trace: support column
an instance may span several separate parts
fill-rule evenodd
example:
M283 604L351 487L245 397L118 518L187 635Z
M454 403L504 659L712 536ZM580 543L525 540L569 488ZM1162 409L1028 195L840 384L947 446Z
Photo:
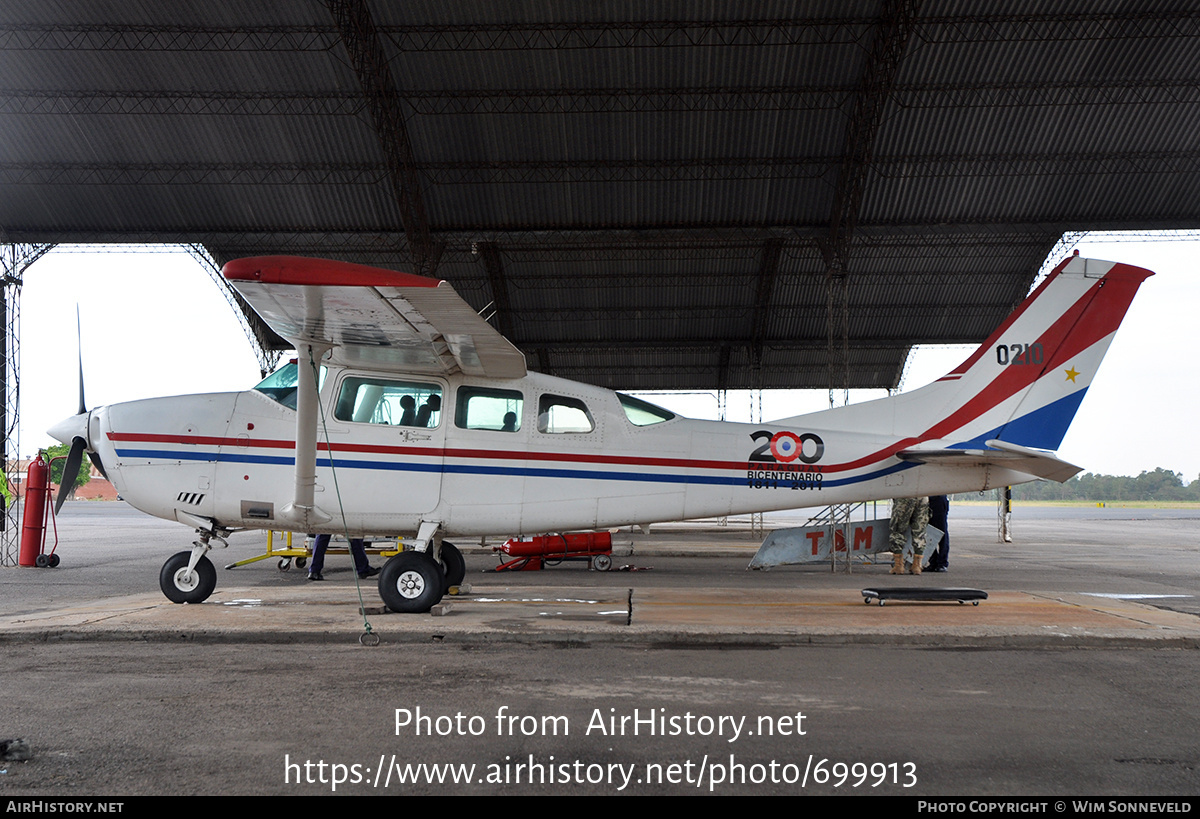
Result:
M0 243L0 273L3 289L0 299L0 433L4 438L0 447L6 483L3 494L3 509L0 513L0 566L17 566L20 532L19 504L24 487L24 476L18 473L17 463L20 457L19 438L20 311L20 297L25 269L52 248L53 244L22 244Z
M998 504L998 541L1011 544L1012 540L1011 518L1012 496L1012 489L1010 485L997 490Z
M272 349L272 341L275 334L221 274L221 267L204 246L199 244L187 244L186 248L191 256L197 261L218 287L237 317L253 349L263 378L275 370L283 354L282 349Z
M843 268L835 267L827 271L826 278L827 318L827 354L829 407L840 406L836 402L839 380L841 392L841 406L849 404L849 355L848 278Z

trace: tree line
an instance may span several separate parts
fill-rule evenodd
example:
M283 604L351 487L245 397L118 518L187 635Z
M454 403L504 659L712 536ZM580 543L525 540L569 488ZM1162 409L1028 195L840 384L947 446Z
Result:
M1047 481L1038 481L1013 487L1013 500L1075 500L1098 501L1200 501L1200 477L1188 483L1184 482L1182 474L1159 467L1150 472L1144 471L1139 476L1118 476L1084 473L1062 483Z

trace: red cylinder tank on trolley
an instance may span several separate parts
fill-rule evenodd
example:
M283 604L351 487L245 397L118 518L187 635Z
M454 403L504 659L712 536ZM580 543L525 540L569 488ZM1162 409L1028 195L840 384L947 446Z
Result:
M40 450L37 457L30 465L28 470L21 542L19 552L18 565L24 567L34 567L41 551L44 538L50 474L49 466L42 458Z
M610 532L593 532L545 535L524 539L509 539L501 546L492 548L513 559L499 565L495 571L541 569L545 561L580 560L588 561L593 569L606 572L611 566L612 541Z
M607 531L548 535L538 536L527 539L509 539L498 550L512 557L545 557L549 558L602 553L611 554L611 534Z

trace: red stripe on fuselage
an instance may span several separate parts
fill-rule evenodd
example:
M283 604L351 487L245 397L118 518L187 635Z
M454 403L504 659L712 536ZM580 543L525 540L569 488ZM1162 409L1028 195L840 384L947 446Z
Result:
M504 460L547 461L625 465L720 469L746 469L746 461L725 461L693 459L595 455L574 453L471 449L446 447L393 446L338 443L331 448L336 453L355 453ZM223 437L109 432L109 440L134 443L158 443L246 448L294 449L294 441L270 439L244 439ZM318 451L329 451L329 444L318 442Z

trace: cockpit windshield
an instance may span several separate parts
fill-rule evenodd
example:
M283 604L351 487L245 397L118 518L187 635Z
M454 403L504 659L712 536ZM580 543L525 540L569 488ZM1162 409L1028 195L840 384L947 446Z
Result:
M298 363L294 360L262 380L254 389L286 407L295 410L297 405L298 371ZM326 369L323 365L319 370L318 381L318 392L321 388L326 377Z

